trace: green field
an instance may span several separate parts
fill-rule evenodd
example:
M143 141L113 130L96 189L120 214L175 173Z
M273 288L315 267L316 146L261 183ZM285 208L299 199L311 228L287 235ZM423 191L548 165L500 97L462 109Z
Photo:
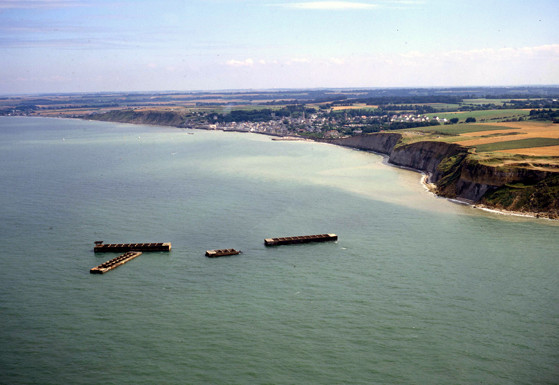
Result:
M494 104L500 106L501 106L505 103L508 103L512 100L510 98L498 99L493 99L478 98L474 99L464 99L462 104L465 105L471 104L475 105L490 104ZM532 98L529 100L541 100L538 98ZM513 99L516 100L526 100L524 99Z
M418 103L408 104L404 103L404 105L420 106L424 106L424 105L432 107L436 109L455 110L457 110L460 106L460 104L456 104L438 103ZM388 106L387 109L389 109Z
M459 104L450 104L438 103L435 103L431 104L426 104L438 110L445 111L453 111L457 110L460 106Z
M490 104L494 104L500 106L502 106L506 101L506 103L510 102L510 99L491 99L479 98L477 99L464 99L462 104L464 105L471 104L475 105Z
M421 128L421 131L430 131L442 133L447 134L453 134L458 135L466 133L487 131L500 130L507 130L514 129L513 127L499 126L488 125L470 124L461 124L457 125L450 125L434 126L431 128L426 128L428 129Z
M434 113L428 114L426 115L431 118L437 116L442 119L445 118L449 120L453 118L459 118L460 122L464 122L468 117L474 117L477 121L488 120L492 120L499 121L513 118L524 117L528 116L530 112L529 110L507 109L502 110L488 110L465 112Z
M525 139L510 141L485 144L474 146L477 152L488 152L497 151L518 149L523 148L528 148L541 147L554 146L559 145L559 139L545 138L529 138Z

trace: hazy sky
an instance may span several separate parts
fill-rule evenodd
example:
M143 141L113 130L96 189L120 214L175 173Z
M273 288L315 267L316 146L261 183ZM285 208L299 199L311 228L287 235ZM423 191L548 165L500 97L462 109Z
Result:
M366 0L341 1L283 0L190 0L186 1L124 0L0 0L0 93L194 90L329 87L390 87L559 84L559 0L469 0L465 1L439 0L382 1Z

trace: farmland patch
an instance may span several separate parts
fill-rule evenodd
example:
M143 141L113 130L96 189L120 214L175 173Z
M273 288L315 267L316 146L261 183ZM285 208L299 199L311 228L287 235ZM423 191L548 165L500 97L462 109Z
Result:
M442 119L445 118L449 120L453 118L458 118L461 122L465 121L468 117L472 117L477 119L479 121L486 120L497 120L495 121L517 118L525 117L529 115L530 110L520 109L504 109L500 110L491 110L469 111L464 111L444 113L433 113L427 114L430 118L437 116Z
M487 152L508 150L525 149L538 147L555 146L559 146L559 139L549 138L528 138L524 139L511 141L497 142L477 145L473 147L475 147L477 152Z
M509 153L524 155L533 156L550 156L559 157L559 145L555 146L536 147L528 148L523 148L511 150L502 150L502 152Z

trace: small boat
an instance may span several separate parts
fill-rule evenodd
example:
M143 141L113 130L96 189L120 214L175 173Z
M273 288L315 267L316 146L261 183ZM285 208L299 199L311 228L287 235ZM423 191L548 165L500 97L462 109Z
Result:
M210 257L218 257L225 256L236 255L241 253L242 252L234 249L218 249L216 250L212 250L206 251L205 256Z

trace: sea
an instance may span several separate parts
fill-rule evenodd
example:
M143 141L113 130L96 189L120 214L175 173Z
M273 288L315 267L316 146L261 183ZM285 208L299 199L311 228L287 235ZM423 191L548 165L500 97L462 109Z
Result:
M276 141L264 135L48 118L0 117L0 384L555 384L559 383L559 225L558 221L504 215L484 211L436 197L422 187L421 174L391 166L379 155L316 142ZM104 275L90 275L90 269L118 255L92 252L95 240L110 243L172 242L171 252L148 252ZM264 238L335 233L337 242L264 247ZM243 254L219 258L204 257L206 249L237 248Z

